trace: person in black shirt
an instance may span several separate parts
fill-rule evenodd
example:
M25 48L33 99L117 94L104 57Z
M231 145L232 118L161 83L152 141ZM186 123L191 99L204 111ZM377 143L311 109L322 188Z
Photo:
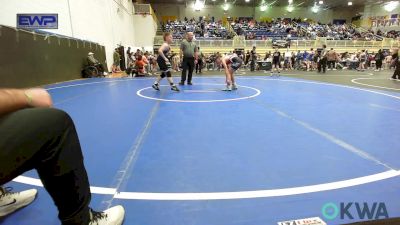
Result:
M274 74L274 72L278 71L278 74L280 74L280 66L281 58L281 54L278 50L278 48L275 48L275 50L273 54L272 55L273 59L272 61L272 65L271 76L275 75Z
M375 56L376 66L376 70L374 71L378 71L382 70L382 64L383 60L385 57L383 54L381 48Z
M255 71L255 67L257 59L256 47L254 45L253 48L250 54L251 54L250 60L251 60L250 64L251 72L254 72Z
M250 58L250 53L248 50L245 57L245 65L248 65Z
M394 73L392 77L392 79L396 79L400 80L400 61L398 53L398 49L396 49L395 48L394 53L392 56L392 61L395 67L395 69Z
M173 43L173 35L167 32L163 34L164 43L163 43L159 49L159 54L157 60L158 65L162 73L158 76L156 80L152 86L154 90L160 91L160 86L159 84L161 80L165 77L167 77L167 79L171 87L171 90L178 92L180 91L174 83L173 80L171 72L172 67L170 61L168 57L171 49L169 45Z
M326 73L327 61L327 55L326 57L327 52L326 50L327 46L325 45L324 44L322 50L318 50L318 73L321 73L321 71L324 73Z

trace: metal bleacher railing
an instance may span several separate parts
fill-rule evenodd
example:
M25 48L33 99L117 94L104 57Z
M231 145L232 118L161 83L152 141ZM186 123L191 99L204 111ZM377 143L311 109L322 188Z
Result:
M344 49L389 49L396 48L400 47L400 41L392 39L385 39L382 41L371 41L349 40L326 40L323 38L316 40L291 40L291 50L297 50L313 48L317 48L322 46L322 44L326 44L329 48ZM254 46L261 48L265 48L269 49L274 47L271 40L244 40L244 37L237 36L232 40L197 40L195 41L198 46L202 48L250 48ZM159 37L155 37L155 45L161 45L163 41ZM175 41L172 45L172 47L179 47L180 43L179 39Z

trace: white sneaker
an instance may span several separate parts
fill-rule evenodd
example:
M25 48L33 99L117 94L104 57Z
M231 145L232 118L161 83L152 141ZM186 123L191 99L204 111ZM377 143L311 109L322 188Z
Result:
M232 85L227 85L225 89L222 90L224 91L232 91Z
M91 211L90 215L91 217L89 224L90 225L121 225L124 219L125 211L123 207L119 205L114 207L113 207L104 211L105 212L99 212Z
M7 188L5 189L0 187L0 217L2 217L12 213L19 209L28 205L33 202L37 195L37 191L36 189L32 189L20 192L11 192L13 188Z
M107 72L103 72L103 75L106 76L109 74Z

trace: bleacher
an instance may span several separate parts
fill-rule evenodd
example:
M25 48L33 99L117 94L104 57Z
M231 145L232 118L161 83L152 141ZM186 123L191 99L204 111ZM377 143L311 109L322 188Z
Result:
M189 21L169 21L165 24L162 24L162 30L164 31L171 32L175 40L176 39L182 39L186 32L193 32L197 40L198 39L209 40L228 39L233 37L227 29L227 28L223 26L220 22L212 22L188 20Z
M385 37L376 34L371 30L369 30L349 24L339 25L313 23L294 19L295 20L280 20L269 22L258 22L250 20L234 21L229 21L224 26L220 25L215 27L209 26L202 30L198 22L193 22L188 25L188 22L171 22L164 27L164 31L171 31L176 40L182 39L186 31L194 31L196 44L201 47L204 52L216 52L214 51L227 52L232 51L233 48L240 48L249 49L255 46L263 51L273 49L273 42L276 40L291 40L291 49L297 51L309 50L311 48L318 48L325 44L329 47L333 47L339 51L356 51L360 49L368 49L375 52L379 49L388 49L400 47L399 41L395 39L399 33L397 31L385 33ZM230 39L223 35L204 35L205 31L212 34L235 33L234 37ZM160 46L163 41L161 36L155 36L154 47ZM173 49L178 50L180 41L176 41L172 45Z

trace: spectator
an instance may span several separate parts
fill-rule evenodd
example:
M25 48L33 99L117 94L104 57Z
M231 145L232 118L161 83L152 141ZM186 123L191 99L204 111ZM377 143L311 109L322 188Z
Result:
M360 62L358 70L361 71L365 71L366 67L367 54L366 54L365 50L362 50L362 51L359 56L359 62Z
M322 73L320 72L326 73L327 60L327 56L326 45L323 45L321 50L319 50L317 51L318 57L318 73Z
M380 48L378 52L375 56L376 66L376 70L374 71L380 71L382 70L382 66L384 58L384 56L381 49Z
M250 69L253 73L255 70L255 66L257 62L257 59L256 46L253 46L253 48L250 53Z
M128 47L127 52L127 60L128 58L127 62L128 64L134 60L132 58L133 54L131 51L131 47Z
M135 59L137 59L139 55L142 55L140 49L137 49L137 50L134 55Z
M316 70L318 69L318 62L319 58L318 51L315 51L312 47L310 50L310 56L311 66L311 70L315 71Z
M102 64L94 57L94 53L93 52L89 52L88 55L87 59L88 63L89 66L93 66L96 67L99 72L106 76L107 75L109 74L106 72L105 71L103 64Z
M114 73L121 72L120 67L120 55L118 51L120 50L117 48L116 48L113 54L113 65L112 72Z
M248 49L245 57L245 65L249 65L248 64L250 60L250 52Z
M392 63L395 68L394 75L393 73L392 79L396 79L400 80L400 60L398 52L400 50L396 49L393 52L392 59Z
M337 54L336 52L332 47L330 51L328 51L327 56L328 66L328 70L336 70L336 66L335 63L336 65Z
M299 51L301 50L299 50L296 55L296 66L294 67L299 68L302 63L302 60L303 56L301 52Z
M156 59L153 54L149 53L148 54L146 57L148 61L149 65L148 63L148 73L151 74L153 73L155 66L154 68L154 64L158 64L156 63Z
M198 59L196 65L196 75L199 71L199 73L203 73L201 71L203 66L204 54L200 51L200 47L199 46L197 51Z
M151 67L148 57L149 58L150 55L148 51L146 51L142 57L142 59L145 64L145 72L150 71L150 67Z
M138 75L144 75L146 72L145 68L147 65L144 60L144 57L140 55L139 55L136 61L136 64L135 64Z
M0 165L0 185L4 185L25 172L36 169L45 188L50 195L58 209L60 222L64 225L88 224L93 225L121 225L125 213L122 206L117 206L102 212L96 212L89 208L91 197L89 183L81 148L73 120L68 114L60 110L52 108L52 100L49 94L43 89L16 90L11 89L0 89L0 157L2 161ZM5 216L31 203L38 192L34 189L17 193L11 192L9 188L0 188L0 216Z
M180 63L181 59L180 59L179 55L172 52L172 69L173 69L178 72L180 71Z

